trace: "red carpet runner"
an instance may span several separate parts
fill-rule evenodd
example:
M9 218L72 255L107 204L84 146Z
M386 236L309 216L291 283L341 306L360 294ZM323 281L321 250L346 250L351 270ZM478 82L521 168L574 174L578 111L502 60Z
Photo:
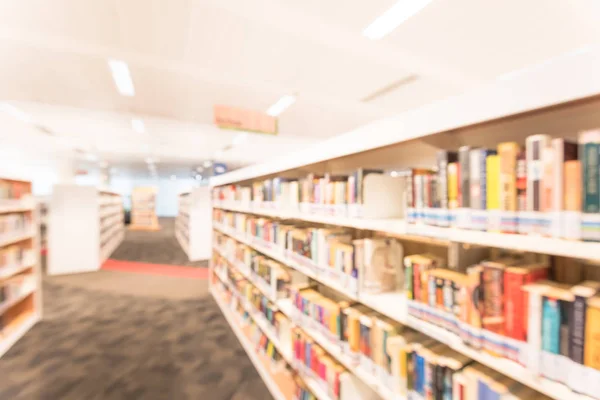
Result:
M168 276L198 279L208 279L208 268L203 268L158 264L154 264L139 262L124 261L109 259L102 265L101 269L114 271L139 273Z

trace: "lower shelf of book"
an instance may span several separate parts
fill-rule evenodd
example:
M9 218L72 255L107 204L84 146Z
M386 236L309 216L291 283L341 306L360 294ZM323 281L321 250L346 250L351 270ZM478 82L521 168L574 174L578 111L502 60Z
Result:
M250 338L251 334L249 328L241 326L241 321L237 320L233 313L225 303L221 295L215 288L211 288L211 293L233 331L242 345L248 356L275 400L290 400L294 398L293 393L293 384L292 377L284 370L280 370L274 373L275 368L271 368L269 358L263 355L259 354L257 346L253 344Z
M41 319L38 314L34 312L30 312L20 316L14 320L1 331L0 336L0 358L19 340Z
M267 246L254 238L236 234L219 226L214 227L244 245L249 246L266 256L288 267L316 280L349 299L357 301L368 308L371 313L375 311L401 324L429 337L476 362L553 399L562 400L589 400L593 397L578 393L559 381L565 378L552 380L536 374L514 360L508 359L508 355L496 356L486 350L488 346L473 347L466 342L461 332L456 330L458 320L446 321L445 316L437 315L434 309L420 310L423 306L407 299L406 293L399 292L368 295L362 293L348 296L348 291L338 290L335 285L330 285L330 279L322 279L319 275L311 273L285 254ZM364 384L372 389L381 398L386 399L413 398L413 394L409 393L404 397L400 397L388 389L386 377L382 378L370 368L367 372L347 352L341 351L346 343L331 339L327 332L322 331L323 326L299 319L297 310L292 305L292 298L278 298L276 292L261 278L252 271L250 266L232 258L233 254L215 243L215 254L224 259L246 279L263 292L264 296L276 305L278 310L288 316L295 326L299 328ZM479 339L488 340L488 335L492 343L498 338L489 332L480 330ZM526 342L520 342L519 348L523 357L529 353Z

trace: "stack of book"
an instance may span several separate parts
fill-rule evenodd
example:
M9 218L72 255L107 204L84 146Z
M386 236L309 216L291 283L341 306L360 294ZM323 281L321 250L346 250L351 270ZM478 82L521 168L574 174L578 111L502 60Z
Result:
M406 217L409 222L481 230L540 235L573 239L600 240L600 204L598 162L598 151L600 147L600 130L581 132L578 143L541 134L528 137L524 148L514 142L502 143L495 149L461 147L456 151L442 151L438 153L436 170L410 169L405 172L407 191Z

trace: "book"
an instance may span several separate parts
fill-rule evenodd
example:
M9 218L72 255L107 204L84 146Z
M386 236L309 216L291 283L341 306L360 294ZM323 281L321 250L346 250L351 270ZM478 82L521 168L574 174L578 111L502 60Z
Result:
M493 262L488 261L481 263L483 269L482 274L483 296L483 328L496 333L503 334L504 324L504 301L503 297L504 289L504 272L506 265L501 262Z
M458 170L458 162L452 162L448 164L447 172L448 196L448 209L455 209L459 207L459 193Z
M542 205L544 204L543 195L542 176L543 178L543 154L544 148L548 147L550 142L550 136L541 134L539 135L533 135L526 138L526 151L527 173L527 211L542 211Z
M585 340L587 309L587 300L596 295L600 289L600 282L586 281L570 289L574 296L573 304L571 314L572 321L570 325L569 338L570 338L569 351L570 359L579 364L584 364L584 356Z
M516 180L517 202L517 211L527 211L527 166L526 155L525 151L519 151L517 158Z
M487 157L496 155L496 150L480 149L474 149L469 152L470 184L470 197L469 204L472 209L485 210L487 207Z
M511 142L498 144L499 165L500 197L500 211L517 211L516 175L516 166L517 156L519 152L519 147L517 143Z
M577 160L567 161L564 164L564 209L568 211L573 211L580 212L582 209L582 168L581 161Z
M454 151L441 150L437 152L437 166L438 170L437 179L437 196L439 200L439 207L443 209L448 209L449 207L448 176L448 165L451 163L456 163L458 160L458 153Z
M585 337L584 360L584 365L600 371L600 296L595 296L588 299L587 302Z
M567 186L568 182L565 178L566 162L577 161L578 157L578 147L577 143L560 138L551 139L551 145L554 151L553 170L553 180L551 184L553 187L553 192L551 205L552 211L560 211L565 209L565 199ZM578 181L581 182L581 175L579 175Z
M583 131L579 135L580 155L583 177L583 212L588 213L597 213L600 211L599 172L599 164L598 160L600 147L600 130Z
M459 207L464 208L470 208L470 159L469 155L471 148L470 146L461 146L458 151L460 178L458 191Z
M555 198L554 195L555 173L554 169L556 156L555 149L551 146L547 146L542 149L542 180L541 203L540 210L544 212L550 212L555 211L553 203Z
M489 210L500 210L500 157L497 155L489 155L486 159L486 208Z

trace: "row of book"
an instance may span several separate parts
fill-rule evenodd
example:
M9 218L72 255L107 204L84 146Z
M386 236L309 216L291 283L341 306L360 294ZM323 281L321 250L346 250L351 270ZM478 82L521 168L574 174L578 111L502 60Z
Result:
M406 172L408 193L407 200L407 219L411 222L422 222L434 225L447 226L527 234L531 233L573 239L600 240L600 219L596 216L600 211L600 204L598 155L600 148L600 130L582 132L576 142L541 134L527 137L524 149L516 142L500 143L496 149L461 147L456 151L439 151L436 169L411 169Z
M243 235L260 240L262 244L276 251L316 273L320 273L331 280L337 280L351 293L377 293L394 290L402 285L402 270L403 248L397 240L381 237L361 238L347 228L319 228L304 224L293 224L254 216L215 209L212 216L217 223L230 228Z
M32 265L32 261L35 256L31 247L27 246L23 244L17 244L6 247L0 248L0 276L4 268L5 269L21 266L28 264Z
M294 302L296 309L303 317L302 325L307 326L313 321L312 327L321 331L354 362L358 369L371 375L395 397L433 399L540 399L548 398L531 389L471 360L463 355L429 337L379 315L361 304L333 300L316 291L314 287L306 287L295 291ZM306 354L316 347L317 357L326 353L308 336L299 330L294 333L295 343L299 342L297 352L301 353L301 358L310 358Z
M32 218L31 214L27 213L13 213L7 214L0 215L0 238L5 237L10 237L16 234L23 234L32 224Z
M27 182L8 180L4 179L0 179L0 202L8 200L19 200L22 198L31 194L31 183Z
M248 207L252 206L258 209L271 209L287 211L299 211L314 214L360 217L401 217L403 205L401 201L381 203L381 195L385 194L391 197L399 197L401 190L401 181L393 178L382 170L368 169L361 168L348 175L316 174L308 174L305 178L299 179L276 178L255 182L249 187L234 185L215 188L213 192L213 201L217 204L237 204L243 207Z
M535 374L566 384L574 390L596 397L600 396L600 385L590 384L590 379L581 379L581 376L600 378L600 293L600 281L586 281L570 284L546 280L552 276L557 280L559 267L550 270L550 258L532 259L530 255L505 257L482 261L460 272L444 268L444 261L429 254L405 256L406 278L405 292L409 300L409 315L442 327L456 334L467 344L495 355L520 363Z
M21 274L2 281L0 285L0 308L6 303L19 298L25 294L30 292L36 287L36 280L34 274Z

